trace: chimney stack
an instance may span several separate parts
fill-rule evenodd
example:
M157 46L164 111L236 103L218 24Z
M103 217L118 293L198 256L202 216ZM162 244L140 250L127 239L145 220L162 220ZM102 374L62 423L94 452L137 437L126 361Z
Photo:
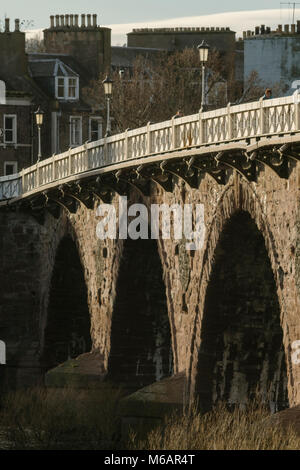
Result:
M23 76L28 73L27 66L27 57L25 53L25 33L20 31L20 20L15 18L15 27L14 31L10 31L10 19L5 17L5 25L4 32L0 34L0 62L2 66L1 71L4 81L10 77Z

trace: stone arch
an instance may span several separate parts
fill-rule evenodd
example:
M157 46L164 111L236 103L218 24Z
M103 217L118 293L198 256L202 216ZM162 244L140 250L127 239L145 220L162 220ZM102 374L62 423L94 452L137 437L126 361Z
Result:
M274 278L263 237L248 212L240 211L235 213L225 225L216 248L215 259L207 289L201 329L201 340L196 388L200 403L204 408L208 408L218 401L226 401L231 404L246 404L249 398L255 398L256 392L269 402L272 411L277 411L288 406L287 394L286 365L280 322L280 311Z
M87 289L85 282L83 269L75 242L69 234L65 233L59 241L57 248L49 285L49 289L47 305L47 315L43 335L43 345L41 357L42 369L47 370L67 360L75 357L91 350L90 319Z
M127 239L124 243L116 287L116 294L112 316L111 329L111 346L108 364L108 379L122 385L129 391L133 391L172 374L173 368L173 359L170 328L167 305L166 291L163 279L163 272L156 241L139 239L135 240Z
M191 341L191 358L187 373L187 395L191 401L197 397L197 381L199 353L201 348L201 338L204 316L206 298L216 255L216 250L225 226L234 215L242 211L247 213L263 238L270 265L274 278L275 291L277 296L280 315L280 322L283 332L283 342L285 345L289 343L289 333L286 318L287 313L282 291L282 284L280 262L280 258L276 246L276 242L271 229L267 221L261 202L256 194L254 185L242 179L236 174L224 190L220 198L214 214L208 227L207 236L202 259L201 272L199 276L200 286L198 300L198 306L195 313L193 323ZM291 382L291 367L289 354L286 358L288 365L287 369L288 381Z

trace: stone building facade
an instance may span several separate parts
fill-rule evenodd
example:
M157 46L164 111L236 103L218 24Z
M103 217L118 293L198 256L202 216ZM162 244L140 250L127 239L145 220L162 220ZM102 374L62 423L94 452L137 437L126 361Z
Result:
M264 86L273 88L275 84L280 84L283 89L283 92L291 94L300 84L300 69L299 65L300 55L300 20L296 24L278 25L276 31L264 26L256 27L254 31L246 31L243 38L244 46L244 78L246 81L252 71L256 71ZM298 81L299 83L293 83Z
M10 32L10 21L6 18L5 31L0 33L0 58L2 66L0 72L3 99L0 103L0 176L14 173L35 163L38 157L38 132L34 113L40 105L44 113L44 120L41 130L42 159L64 151L79 145L89 140L96 140L102 137L102 121L103 109L94 110L84 102L81 96L81 89L88 84L91 78L96 78L100 72L104 72L110 68L111 57L110 50L110 29L97 26L97 15L93 15L93 24L91 24L91 15L87 15L87 25L83 14L81 26L78 22L78 15L65 15L54 18L52 15L50 28L44 31L45 45L45 53L25 53L25 34L19 29L19 20L15 20L15 30Z

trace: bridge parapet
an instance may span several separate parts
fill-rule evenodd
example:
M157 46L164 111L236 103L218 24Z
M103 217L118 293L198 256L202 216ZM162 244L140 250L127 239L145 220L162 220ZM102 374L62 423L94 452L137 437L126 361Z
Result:
M158 155L158 161L161 155L180 150L207 147L209 152L209 145L236 142L242 142L247 145L250 139L260 140L272 136L281 136L293 134L300 131L299 110L299 102L300 96L297 91L291 96L268 100L260 100L255 102L227 107L207 112L200 112L196 114L155 124L149 124L141 128L131 130L71 149L59 155L55 155L32 166L15 175L0 178L0 200L9 199L27 195L50 183L58 183L62 180L88 171L106 167L120 163L145 157Z

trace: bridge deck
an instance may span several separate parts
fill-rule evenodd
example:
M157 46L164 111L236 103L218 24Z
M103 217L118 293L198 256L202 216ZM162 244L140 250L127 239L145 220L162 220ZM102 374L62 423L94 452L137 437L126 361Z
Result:
M71 149L61 154L50 157L16 174L0 178L0 206L20 200L64 183L123 169L159 162L163 160L189 158L195 155L212 155L230 151L240 151L247 158L258 148L275 145L292 144L300 141L299 95L296 91L292 96L237 105L192 115L155 124L149 124L139 129L131 130Z

